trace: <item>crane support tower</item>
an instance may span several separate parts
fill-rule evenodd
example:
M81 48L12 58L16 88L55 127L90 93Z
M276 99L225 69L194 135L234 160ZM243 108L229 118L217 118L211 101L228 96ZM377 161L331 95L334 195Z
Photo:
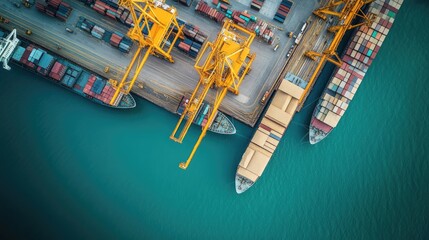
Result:
M222 102L228 91L238 95L239 88L244 78L249 71L255 57L255 53L250 53L250 46L254 40L255 34L229 20L224 23L224 24L216 39L213 43L209 42L206 44L196 60L195 68L200 76L199 81L186 106L170 138L175 141L181 144L198 111L206 97L212 87L216 92L213 107L208 114L208 120L204 127L187 161L179 164L180 168L185 169L187 168L213 120ZM180 133L176 138L176 132L181 129ZM182 122L186 118L186 122L182 126ZM203 62L202 57L206 57Z
M309 51L305 52L305 56L306 56L313 60L320 58L319 62L308 83L299 101L300 105L307 95L325 62L328 61L340 67L342 63L341 59L336 51L346 31L360 26L365 24L369 25L372 20L372 16L366 15L362 10L363 6L373 1L374 0L330 0L327 5L314 11L313 14L326 21L328 15L338 17L338 24L329 28L328 31L333 32L335 35L329 47L321 53L313 51ZM361 22L357 24L352 23L356 17L363 18Z
M133 20L134 25L127 34L130 38L138 43L138 48L135 53L121 80L119 82L110 78L109 82L115 87L115 92L110 104L114 105L120 94L128 94L131 90L135 82L149 55L154 55L165 58L171 63L175 62L170 54L176 42L179 37L183 38L182 28L184 27L179 25L176 19L177 14L177 10L173 7L166 4L162 1L148 0L120 0L119 5L129 9ZM127 79L132 71L134 72L132 78ZM144 48L147 48L145 54L142 53Z
M8 63L16 47L19 45L20 41L17 37L16 34L16 29L15 29L5 38L1 38L0 41L0 60L3 64L3 68L7 70L11 69Z

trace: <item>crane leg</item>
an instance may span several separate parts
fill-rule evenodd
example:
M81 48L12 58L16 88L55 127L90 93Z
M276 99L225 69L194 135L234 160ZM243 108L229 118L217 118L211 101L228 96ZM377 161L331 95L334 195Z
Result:
M121 91L125 81L124 80L129 76L130 72L134 65L142 49L142 47L139 47L136 52L133 58L127 68L126 71L121 80L121 84L119 86L115 86L116 89L113 97L110 103L112 105L115 103L116 99Z
M203 128L201 133L195 145L194 146L192 151L186 162L180 162L179 167L185 170L186 170L189 165L199 146L204 137L205 137L206 133L214 119L214 118L219 107L227 92L228 92L228 88L224 87L218 97L216 98L215 103L210 115L206 124Z

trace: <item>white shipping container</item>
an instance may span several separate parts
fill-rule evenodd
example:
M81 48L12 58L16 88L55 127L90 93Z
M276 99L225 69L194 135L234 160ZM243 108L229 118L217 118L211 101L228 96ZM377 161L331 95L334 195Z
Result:
M332 83L337 84L335 85L340 85L338 84L342 81L338 78L336 77L334 77L332 81Z
M325 100L323 100L321 104L321 106L326 107L328 102Z

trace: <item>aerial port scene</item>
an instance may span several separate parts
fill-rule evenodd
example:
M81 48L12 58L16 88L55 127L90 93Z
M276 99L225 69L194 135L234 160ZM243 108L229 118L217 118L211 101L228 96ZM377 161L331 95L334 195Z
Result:
M428 43L429 2L416 0L0 0L0 82L2 86L0 114L1 204L0 238L5 239L387 239L429 239L428 141L429 137L429 100L426 80L429 75Z

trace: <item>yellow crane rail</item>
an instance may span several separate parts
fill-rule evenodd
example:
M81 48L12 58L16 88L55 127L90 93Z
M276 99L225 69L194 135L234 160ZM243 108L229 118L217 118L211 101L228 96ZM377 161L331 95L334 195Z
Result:
M300 104L303 101L310 90L318 74L326 61L328 61L340 67L342 63L341 59L336 51L346 31L362 25L371 23L371 16L368 16L361 10L363 6L373 1L374 0L330 0L325 7L319 8L312 13L326 21L328 15L339 17L339 24L331 27L327 30L335 34L333 39L329 47L321 53L313 51L307 51L304 55L314 60L320 58L319 62L308 83L299 101ZM352 23L355 17L360 17L364 20L362 22L354 25ZM335 11L340 7L341 11Z
M198 111L206 97L210 89L214 88L216 92L212 110L208 114L208 120L201 133L187 161L179 164L180 168L185 169L187 168L206 133L213 121L218 109L227 93L229 91L235 94L239 94L239 88L244 78L249 71L255 57L255 53L250 53L250 46L254 40L255 34L240 26L235 24L231 21L226 21L223 26L216 39L213 43L209 42L204 46L196 61L195 68L200 76L199 81L186 106L177 124L170 137L174 141L181 143L195 118ZM205 61L201 61L202 57L206 57ZM176 136L180 128L181 130L178 136ZM182 123L186 118L186 123Z
M127 34L130 38L138 43L138 48L134 55L123 76L119 82L110 78L109 82L115 87L115 92L110 104L113 105L118 102L118 96L121 94L128 94L131 90L140 72L147 60L149 55L155 55L160 56L166 59L170 62L175 62L170 54L178 38L183 36L182 30L183 26L180 27L176 19L177 13L176 9L160 1L146 0L120 0L119 5L129 9L133 20L134 25ZM134 69L133 75L130 80L128 77ZM145 54L142 54L142 50L147 47ZM147 36L143 33L147 31Z

